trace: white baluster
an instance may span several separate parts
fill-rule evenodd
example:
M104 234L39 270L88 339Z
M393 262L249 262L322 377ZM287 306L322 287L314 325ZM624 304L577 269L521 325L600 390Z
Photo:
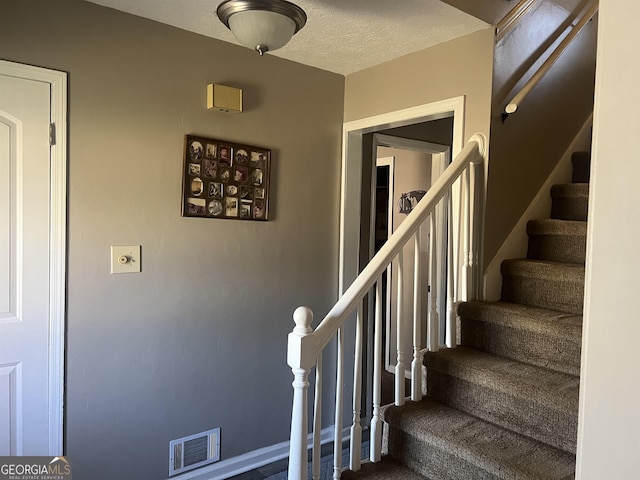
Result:
M397 283L397 316L396 320L397 348L397 361L395 371L395 406L403 406L405 402L405 369L404 358L403 341L404 330L403 326L404 322L403 319L404 313L403 302L404 298L403 294L404 290L403 267L403 252L401 248L398 254Z
M422 397L422 356L421 352L422 298L422 287L423 289L421 274L422 269L421 254L421 226L416 231L414 245L414 281L413 304L413 357L411 371L411 397L412 401L419 401Z
M320 352L317 362L316 369L315 387L314 410L313 450L312 463L312 476L313 480L320 480L321 470L321 422L322 400L322 383L323 367L322 352Z
M456 271L455 286L455 297L456 301L460 301L464 299L464 283L463 279L464 275L464 267L466 259L464 236L465 238L464 230L466 223L465 218L464 197L465 193L464 174L463 172L458 180L459 185L458 212L458 217L457 234L455 239L456 243L455 260Z
M307 444L308 428L308 377L311 366L307 360L307 356L303 353L303 340L312 332L311 325L313 318L313 314L311 310L305 307L299 307L293 315L296 326L288 338L288 363L291 367L294 375L293 387L294 391L292 413L288 480L307 480L308 474Z
M476 199L475 178L473 164L468 167L469 173L469 252L469 260L468 283L468 300L475 298L475 277L474 273L477 260L474 250L476 242L475 241L475 225L476 203Z
M360 417L361 409L362 366L362 351L363 323L362 300L358 305L357 311L355 344L354 367L353 406L353 421L350 433L350 470L355 471L360 470L361 466L362 436L362 430Z
M336 387L336 396L334 429L334 467L333 476L334 480L340 480L342 469L342 429L343 401L344 393L343 389L344 365L344 330L340 328L337 333L337 364Z
M381 392L382 347L382 276L376 281L375 294L375 314L374 337L374 356L373 379L373 409L371 425L370 446L370 460L373 462L379 462L381 458L382 432L383 428L380 416Z
M427 335L430 351L438 351L440 342L439 337L439 318L437 306L437 285L438 281L436 256L437 252L436 226L435 211L430 214L430 224L431 228L430 235L430 250L429 254L430 274L430 309L428 317L428 328Z
M465 288L463 300L466 301L470 299L472 291L472 277L473 253L471 248L472 238L472 218L471 177L471 168L467 167L463 176L466 184L465 193L465 212L466 226L464 234L464 238L465 248L464 252L465 258Z
M481 219L480 217L482 189L478 184L478 180L482 176L478 173L482 167L482 163L474 163L470 165L471 170L471 187L473 203L472 205L471 236L471 292L470 290L471 299L480 299L479 267L480 223Z
M449 225L447 231L447 245L448 257L447 266L448 270L447 279L447 291L446 334L446 344L448 348L454 348L457 343L457 322L455 308L455 293L454 289L455 281L455 266L457 262L454 257L454 247L453 230L452 225ZM453 218L452 194L451 190L444 196L447 206L450 223Z

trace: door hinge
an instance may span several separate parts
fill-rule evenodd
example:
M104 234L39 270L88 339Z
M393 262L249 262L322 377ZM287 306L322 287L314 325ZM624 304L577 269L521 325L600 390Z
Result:
M56 127L55 123L50 123L49 132L49 140L50 146L52 146L56 145Z

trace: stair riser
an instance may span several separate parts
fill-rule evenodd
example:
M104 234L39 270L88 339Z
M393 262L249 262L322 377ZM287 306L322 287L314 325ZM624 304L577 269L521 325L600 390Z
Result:
M590 168L591 156L590 152L575 152L572 156L572 164L573 168L572 181L574 183L589 183L590 177Z
M584 264L586 255L586 236L564 235L529 235L529 240L527 258L558 262L566 262L571 263Z
M389 454L394 458L425 477L441 480L503 480L502 477L496 476L469 462L457 455L449 449L444 448L437 442L428 442L423 439L419 439L399 429L389 428Z
M544 405L537 404L528 399L517 398L504 392L489 389L443 373L428 368L427 377L427 391L429 395L441 402L477 417L570 453L575 453L576 449L577 429L577 412L558 411Z
M551 218L556 219L576 221L587 221L588 207L588 197L566 197L554 196L552 201Z
M473 348L514 360L577 376L580 372L580 358L581 347L579 337L573 342L547 334L540 333L479 321L461 318L461 345Z
M565 279L557 278L543 278L503 273L502 301L505 301L581 315L583 307L584 287L584 279L569 278Z

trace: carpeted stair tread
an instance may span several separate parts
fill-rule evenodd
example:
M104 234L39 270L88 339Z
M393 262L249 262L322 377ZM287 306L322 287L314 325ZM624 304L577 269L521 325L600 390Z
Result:
M573 480L575 456L484 421L431 399L426 399L420 402L409 402L401 407L392 407L385 412L385 420L392 426L389 435L389 453L400 461L421 474L439 480Z
M501 324L507 326L529 330L536 333L544 333L551 332L554 336L558 336L567 341L581 342L581 336L582 316L541 308L506 302L492 302L470 301L462 303L458 306L458 315L477 320Z
M587 221L574 221L554 219L543 219L541 220L533 220L528 223L527 228L527 233L530 235L561 235L582 236L586 236L587 230Z
M569 452L575 452L577 427L579 377L519 362L465 347L452 348L425 354L424 361L427 372L427 392L430 397L475 416Z
M588 209L589 183L573 183L571 184L561 184L552 186L551 191L552 203L551 218L557 219L583 221L587 220Z
M457 312L461 322L461 345L473 348L514 360L577 376L580 372L582 316L506 302L489 302L471 301L459 304Z
M502 295L502 301L517 303L582 315L584 292L584 278L585 270L583 265L560 262L554 262L530 259L515 259L504 261L501 266L501 271L503 276Z
M511 360L477 350L464 347L459 347L454 349L443 349L437 352L429 352L425 354L425 363L428 371L432 368L444 373L496 390L506 392L512 395L532 400L539 404L550 406L557 410L578 413L578 399L579 377L561 373Z
M363 463L360 471L354 472L350 470L344 471L341 476L341 480L390 480L394 479L411 480L430 480L425 477L417 473L405 466L401 464L389 456L384 456L380 462L376 463Z
M554 219L547 219L543 220L533 220L527 223L527 231L529 239L527 258L558 262L564 262L584 264L586 255L586 242L587 226L586 222Z

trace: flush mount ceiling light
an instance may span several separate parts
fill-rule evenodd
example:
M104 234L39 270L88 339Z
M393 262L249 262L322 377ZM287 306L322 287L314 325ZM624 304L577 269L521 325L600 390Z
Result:
M305 12L295 4L284 0L226 0L217 7L217 14L219 18L231 31L239 42L244 46L256 50L261 55L268 51L272 51L282 47L305 25L307 18Z

